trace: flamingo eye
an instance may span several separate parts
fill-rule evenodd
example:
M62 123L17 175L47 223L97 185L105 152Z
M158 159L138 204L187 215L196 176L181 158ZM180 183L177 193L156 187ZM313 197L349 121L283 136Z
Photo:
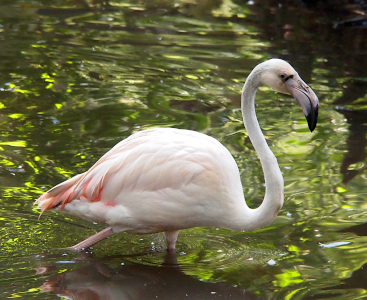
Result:
M291 79L295 76L292 75L287 76L284 80L285 83L288 79Z
M288 75L288 77L285 73L281 73L283 74L280 74L280 78L281 78L283 82L285 82L289 79L295 77L292 75Z

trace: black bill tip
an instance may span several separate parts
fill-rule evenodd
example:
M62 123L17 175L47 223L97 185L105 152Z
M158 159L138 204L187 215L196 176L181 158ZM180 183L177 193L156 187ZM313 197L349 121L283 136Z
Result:
M316 128L318 116L318 106L317 104L314 108L311 104L310 106L310 110L306 116L306 117L308 124L309 129L312 133L315 128Z

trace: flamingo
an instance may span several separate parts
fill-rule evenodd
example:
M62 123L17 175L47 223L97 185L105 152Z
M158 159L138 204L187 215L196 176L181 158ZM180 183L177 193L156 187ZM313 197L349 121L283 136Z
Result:
M70 248L79 251L90 247L109 236L116 233L146 234L164 232L168 251L175 249L179 230L200 226L227 228L236 231L250 231L270 225L277 215L283 204L284 181L276 157L270 149L260 128L255 111L255 95L259 86L265 84L278 92L291 94L301 106L306 117L311 132L316 128L319 100L314 92L300 77L290 64L280 59L271 59L257 65L249 75L243 87L241 97L241 107L244 125L263 168L266 189L264 198L261 205L254 209L248 207L245 200L238 167L230 152L219 141L205 134L189 130L169 128L157 128L140 131L121 141L105 154L86 172L75 176L53 187L35 201L42 214L47 210L62 211L98 223L104 223L110 226Z

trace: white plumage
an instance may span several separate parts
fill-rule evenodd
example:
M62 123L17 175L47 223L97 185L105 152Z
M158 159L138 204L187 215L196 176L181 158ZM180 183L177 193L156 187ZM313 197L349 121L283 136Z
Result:
M261 84L267 84L279 91L291 93L303 108L311 131L315 128L317 119L318 99L312 90L301 80L296 72L288 63L278 59L273 59L258 65L252 72L245 83L242 94L242 110L246 128L263 166L266 185L266 193L262 205L256 209L249 209L245 202L238 168L232 156L224 146L212 137L194 131L169 128L159 128L141 131L132 135L119 143L99 159L91 169L56 186L45 193L36 202L43 211L52 209L81 217L95 222L107 224L111 226L71 248L78 250L89 247L104 238L114 233L123 231L135 234L166 232L168 249L174 249L179 229L201 226L213 226L244 231L251 230L271 224L283 204L283 179L275 157L267 145L256 118L254 107L254 99L257 87Z

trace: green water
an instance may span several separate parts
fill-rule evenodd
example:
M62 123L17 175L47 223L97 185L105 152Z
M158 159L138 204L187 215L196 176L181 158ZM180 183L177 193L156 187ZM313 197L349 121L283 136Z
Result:
M308 8L295 1L164 1L27 1L0 1L0 268L0 298L49 299L220 299L361 299L367 296L367 274L363 266L367 263L366 175L367 89L366 27L334 29L336 23L353 16L350 11L336 10L332 13L315 8ZM185 128L203 132L218 139L231 151L239 166L247 202L254 208L261 203L264 192L262 170L242 123L240 108L240 92L245 79L255 65L271 57L278 57L288 60L320 98L319 122L314 133L310 133L300 107L288 97L262 87L257 94L257 115L264 133L277 158L285 180L285 204L272 226L253 232L236 232L215 228L194 228L180 232L177 253L177 265L166 263L165 242L162 235L135 236L126 234L116 235L98 244L87 254L79 254L59 249L76 243L105 227L70 216L47 212L40 219L33 203L45 190L74 175L83 172L114 145L134 132L154 126Z

